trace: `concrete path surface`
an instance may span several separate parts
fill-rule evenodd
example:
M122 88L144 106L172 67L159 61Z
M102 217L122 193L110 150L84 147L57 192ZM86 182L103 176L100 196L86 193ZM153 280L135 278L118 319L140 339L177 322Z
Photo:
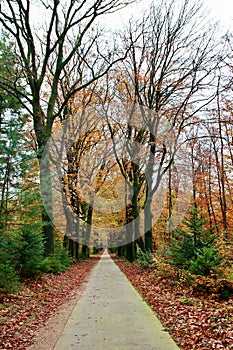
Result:
M170 336L163 328L163 327L150 308L132 286L125 276L116 265L110 257L106 250L94 270L92 274L65 327L62 334L55 347L54 350L67 350L71 349L90 350L177 350L179 349Z

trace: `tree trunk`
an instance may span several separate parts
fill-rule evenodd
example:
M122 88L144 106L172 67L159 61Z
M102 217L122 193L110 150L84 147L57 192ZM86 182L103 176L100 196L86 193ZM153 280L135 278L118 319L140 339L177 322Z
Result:
M74 244L75 242L71 239L69 239L69 249L68 249L70 254L73 259L75 256L74 247L75 249Z
M172 225L171 221L172 213L173 202L172 197L172 169L170 166L168 174L169 177L168 182L168 222L167 229L165 233L165 238L164 236L165 241L169 242L171 238L172 230Z
M222 216L224 231L225 238L228 238L228 233L227 212L227 204L226 195L225 172L225 168L224 157L225 159L224 152L224 147L222 127L221 115L220 102L219 90L219 86L218 85L217 96L218 116L219 135L220 139L220 153L221 159L219 167L220 167L220 179L222 190L222 195L220 199L221 206ZM219 81L220 83L220 79L219 77Z
M144 223L145 241L145 250L148 251L152 252L153 250L153 233L152 235L153 220L152 222L153 216L151 211L152 199L150 198L148 198L146 204L144 208L144 217L145 223Z
M53 213L53 205L52 186L51 175L49 165L49 155L45 155L41 163L41 154L39 158L41 167L40 170L40 183L42 198L42 232L45 242L45 256L50 256L48 255L54 254L54 236Z
M139 238L135 240L135 244L137 244L143 252L144 250L145 252L145 245L142 237L139 237ZM136 249L135 252L136 254Z
M142 243L140 239L141 237L140 228L140 220L138 204L138 198L140 190L140 187L138 183L134 184L132 202L132 217L133 221L134 237L135 242L137 240L141 245Z
M83 244L82 247L82 253L85 257L89 257L89 248L88 250L90 240L91 230L92 221L93 211L93 203L90 203L88 207L87 218L86 223L87 221L87 225L85 233L85 240L86 244Z
M54 254L54 248L55 250L54 243L54 228L53 223L43 205L42 207L42 223L43 221L42 233L45 240L45 256L50 256L48 255Z
M117 251L117 255L120 257L126 256L125 246L118 246Z
M75 223L75 256L77 260L79 257L79 246L80 248L79 239L79 231L80 227L79 222L79 217L77 217Z
M69 238L65 235L63 239L63 246L68 252L69 244Z
M82 256L85 258L89 257L89 250L87 245L83 244L82 247Z
M129 262L133 262L134 258L134 246L133 242L134 240L133 225L129 223L132 223L133 216L132 218L132 206L128 204L128 196L127 183L125 180L125 203L126 223L126 247L125 245L126 253L126 258Z
M126 257L129 262L133 262L135 257L135 254L133 242L129 242L131 243L126 244Z
M141 235L140 228L140 220L138 204L138 197L140 189L139 186L138 188L134 188L134 192L135 192L132 198L132 214L133 220L134 238L134 256L136 253L136 244L138 244L140 248L144 251L145 250L145 246Z

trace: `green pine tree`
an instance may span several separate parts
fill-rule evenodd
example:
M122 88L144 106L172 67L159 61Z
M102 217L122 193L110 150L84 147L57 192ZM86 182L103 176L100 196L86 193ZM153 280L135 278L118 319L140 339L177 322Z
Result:
M1 236L0 245L0 293L6 293L18 291L17 290L20 284L19 277L16 270L14 265L14 261L12 259L12 250L13 246L10 241L6 238Z
M190 265L189 270L192 274L197 275L208 276L212 274L217 276L219 268L220 267L224 259L224 257L220 255L219 250L211 246L209 247L205 247L205 246L201 248L196 250L196 256L195 258L190 260Z
M42 236L41 232L36 232L35 228L30 225L26 224L21 227L20 239L20 243L18 243L19 248L18 252L17 263L17 269L20 275L24 277L29 277L34 276L40 273L43 268L44 258L44 245Z
M14 96L9 94L3 87L4 83L4 77L15 79L16 72L15 59L11 44L7 36L1 33L0 44L0 136L0 161L1 165L0 170L0 231L6 229L8 222L14 220L14 214L17 209L17 197L20 190L21 184L20 184L25 166L28 161L28 153L25 149L25 119L22 114L18 100Z
M191 273L198 274L207 275L216 270L214 267L218 268L223 260L220 256L219 249L219 245L217 244L217 240L221 235L213 233L213 229L207 229L205 225L209 222L206 217L201 215L201 209L194 206L192 206L189 212L189 217L182 222L186 227L181 229L181 228L176 229L174 232L173 238L169 248L170 263L179 268L186 270L190 270Z

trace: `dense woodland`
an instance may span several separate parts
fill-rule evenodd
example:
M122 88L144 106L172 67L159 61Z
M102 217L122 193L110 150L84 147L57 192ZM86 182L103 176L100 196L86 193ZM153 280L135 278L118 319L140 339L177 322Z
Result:
M2 0L0 11L1 30L0 45L0 147L1 151L0 186L0 292L15 291L25 278L34 277L41 273L65 271L72 263L105 246L131 262L137 260L143 266L153 265L156 258L172 265L179 277L185 273L189 281L216 286L216 281L221 281L221 291L227 297L232 291L233 170L232 75L232 35L221 31L219 26L211 21L198 1L192 0L175 1L171 0L153 1L141 15L131 19L121 30L111 32L103 23L127 6L130 1L110 0L80 1L40 1ZM35 20L35 10L47 15Z

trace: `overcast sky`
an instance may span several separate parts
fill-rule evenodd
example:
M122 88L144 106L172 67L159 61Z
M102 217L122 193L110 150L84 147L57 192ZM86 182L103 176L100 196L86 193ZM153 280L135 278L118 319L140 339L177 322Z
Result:
M215 21L221 21L223 31L229 30L228 29L233 31L233 0L202 0L204 7L210 10L210 14L217 20ZM136 15L136 16L146 8L147 8L150 2L158 0L137 0L136 4L130 5L110 17L111 19L109 22L109 17L104 20L105 24L109 27L113 27L117 28L121 27L124 22L130 17Z
M205 4L210 8L214 16L220 20L221 20L222 23L230 29L232 27L233 30L233 0L204 0Z
M210 9L212 16L216 18L216 20L220 20L224 28L224 30L228 29L233 31L233 0L202 0L205 7ZM135 4L127 6L127 7L111 16L110 19L105 17L104 21L107 27L113 27L118 28L122 26L126 19L136 14L142 13L145 8L148 8L149 3L152 1L156 2L158 0L137 0ZM38 22L38 12L40 11L38 7L34 10L32 16L35 22Z

